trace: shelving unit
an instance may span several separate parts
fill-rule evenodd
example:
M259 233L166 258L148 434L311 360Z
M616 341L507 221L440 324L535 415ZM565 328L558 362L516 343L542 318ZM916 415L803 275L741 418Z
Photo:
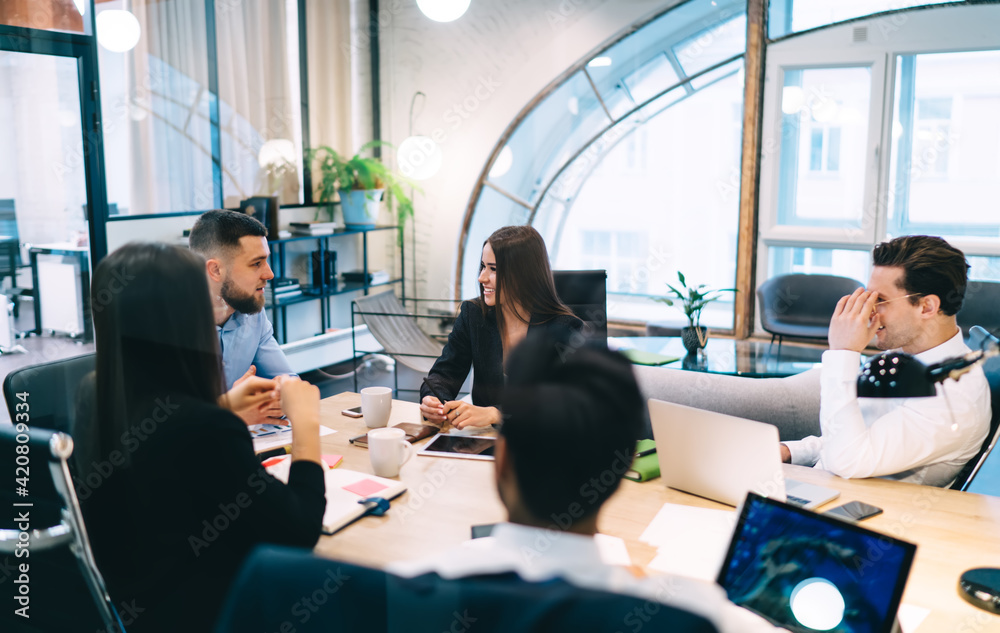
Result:
M385 231L399 231L399 246L400 276L378 284L360 283L322 283L318 288L302 284L303 294L280 302L275 302L275 290L273 285L269 288L271 303L266 309L271 310L271 319L278 344L287 343L287 327L286 308L291 305L320 300L321 321L321 334L331 327L331 317L327 299L334 296L360 291L367 295L370 289L397 284L401 285L401 298L405 301L405 256L402 238L402 228L396 225L387 225L358 229L350 228L338 230L331 234L325 235L296 236L268 241L271 250L270 265L276 277L284 277L286 269L286 244L310 240L318 243L319 249L325 253L331 251L329 241L351 236L361 235L362 241L362 275L367 279L369 271L368 262L368 234L372 232Z

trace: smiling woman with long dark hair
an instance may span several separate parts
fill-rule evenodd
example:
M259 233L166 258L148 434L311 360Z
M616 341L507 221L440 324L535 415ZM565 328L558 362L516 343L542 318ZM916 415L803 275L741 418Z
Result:
M434 364L421 390L421 412L427 420L437 422L448 421L459 429L468 426L486 426L500 423L499 398L504 382L503 364L509 352L531 332L545 330L563 341L569 334L582 328L583 322L557 297L544 240L532 226L505 226L496 231L484 242L479 277L480 297L462 303L458 318L441 355ZM474 370L472 404L454 400L468 375L470 368Z
M210 631L226 590L246 554L258 543L269 542L312 547L320 535L325 498L318 434L318 389L296 378L277 381L258 378L245 381L226 394L203 259L185 249L158 243L130 243L105 258L95 271L92 295L97 346L96 385L91 382L93 407L73 431L77 442L76 479L95 556L114 603L131 605L129 631ZM277 392L293 426L292 465L287 486L265 473L255 455L246 425L231 411Z

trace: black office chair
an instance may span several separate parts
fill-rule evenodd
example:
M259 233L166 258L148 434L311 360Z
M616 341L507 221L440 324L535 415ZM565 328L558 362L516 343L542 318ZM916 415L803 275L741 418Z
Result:
M854 279L828 275L788 274L774 277L763 283L757 290L761 324L764 330L772 334L772 344L776 337L779 345L778 354L780 358L781 344L784 337L827 340L830 321L839 300L864 285Z
M962 308L957 315L958 324L965 338L970 338L970 329L977 325L994 332L1000 325L1000 282L970 280L967 286Z
M95 369L95 354L90 353L84 355L26 367L13 371L3 381L3 392L11 420L17 420L17 405L22 402L17 396L18 393L29 393L31 400L30 420L33 427L49 429L63 432L72 435L76 406L77 391L84 376Z
M607 274L605 270L561 270L552 272L558 297L584 322L584 330L589 338L600 341L606 345L608 328L607 309L607 295L606 286Z
M7 241L0 243L0 279L6 276L11 276L12 291L8 291L14 306L14 316L18 317L19 312L21 298L33 296L30 288L18 288L16 279L17 271L31 266L22 255L22 246L20 240L16 214L15 199L0 199L0 236L11 238Z
M1000 432L1000 355L987 359L982 367L990 387L992 411L990 429L978 454L962 468L951 488L1000 496L1000 454L993 451ZM988 334L982 327L974 326L970 328L969 344L972 349L980 349L983 341Z
M717 630L711 623L699 616L664 604L652 609L648 600L605 592L579 588L559 579L542 582L525 582L513 573L447 580L433 573L406 580L383 571L316 557L307 551L262 545L249 557L235 581L215 629L216 633L246 633L269 632L293 628L299 633L327 633L331 631L399 632L414 633L450 631L494 632L615 631L628 627L629 615L640 614L644 630L700 633ZM306 611L302 598L306 598L316 607Z
M0 470L4 475L0 480L0 504L5 510L0 516L0 571L7 599L0 613L0 631L95 631L124 632L124 627L111 602L103 579L96 566L67 464L73 450L73 441L68 435L36 428L0 425ZM25 411L30 413L41 398L32 393L24 397ZM27 607L28 618L23 618L17 609ZM27 556L16 554L26 546L31 553ZM22 603L16 596L27 594L28 601ZM27 571L22 571L21 564L27 564Z

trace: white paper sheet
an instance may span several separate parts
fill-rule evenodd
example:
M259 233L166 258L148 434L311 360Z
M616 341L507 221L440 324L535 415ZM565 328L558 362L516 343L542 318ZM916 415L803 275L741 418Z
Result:
M728 547L737 518L735 511L698 508L668 503L664 505L640 537L641 541L657 547L658 554L649 565L649 569L687 576L711 582L715 580Z
M268 427L278 427L279 425L254 425L249 427L253 440L254 451L258 453L291 444L292 440L292 435L291 426L281 425L279 429L271 429ZM320 437L337 432L335 429L320 425L319 430Z
M900 605L897 615L902 633L914 633L920 625L930 613L928 609L905 603Z

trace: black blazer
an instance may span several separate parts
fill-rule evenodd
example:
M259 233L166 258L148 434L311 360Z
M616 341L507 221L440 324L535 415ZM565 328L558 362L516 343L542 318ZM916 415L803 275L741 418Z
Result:
M474 369L472 400L476 406L498 406L504 384L502 340L495 317L495 310L491 308L484 317L479 299L463 301L459 315L440 357L436 360L427 377L427 381L433 389L433 393L426 383L421 386L420 398L430 395L435 395L454 401L468 375L470 368ZM543 330L560 340L583 328L583 322L575 316L559 315L553 317L545 315L532 315L529 325L529 335Z
M128 467L106 462L77 475L76 484L95 557L115 605L131 605L125 627L129 631L211 631L227 589L244 559L257 544L272 543L312 548L319 538L325 505L323 468L312 462L293 463L287 486L266 473L254 453L246 425L232 413L210 404L166 395L123 439L121 452L129 452L133 463Z

